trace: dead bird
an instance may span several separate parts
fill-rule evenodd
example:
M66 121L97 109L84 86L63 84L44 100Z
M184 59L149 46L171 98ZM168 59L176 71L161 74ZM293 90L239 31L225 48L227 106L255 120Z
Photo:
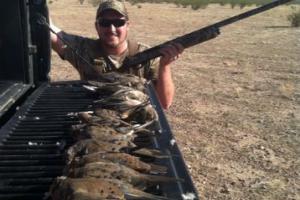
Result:
M87 112L79 112L78 114L78 118L84 123L88 124L92 124L96 125L98 124L102 126L102 125L106 125L114 128L117 127L124 126L129 127L133 126L131 124L120 119L114 118L115 117L105 116L103 115L99 116L91 115L91 113Z
M72 136L75 141L77 141L87 139L92 139L105 142L111 142L115 143L118 141L127 141L130 146L144 147L149 146L153 144L153 138L155 135L154 133L146 129L136 129L138 130L131 129L127 129L127 132L120 130L120 131L116 129L110 127L106 125L95 124L91 124L87 125L86 124L82 125L74 125L72 128Z
M133 185L135 187L142 188L149 185L149 186L158 183L166 182L183 181L182 179L178 179L173 177L160 176L156 175L143 174L124 165L107 161L105 162L97 162L89 163L83 166L83 167L71 169L67 175L68 177L75 178L82 178L91 177L95 178L116 179L121 180Z
M119 132L126 133L127 133L132 130L138 131L139 130L146 130L146 129L155 131L159 129L159 125L157 120L154 120L140 124L127 122L124 120L108 116L101 115L97 116L93 115L89 112L80 112L77 114L81 122L86 123L87 125L108 126L112 127L114 129ZM80 127L84 127L85 126L77 125L73 125L72 127L73 131L80 129Z
M117 122L112 125L108 123L106 123L106 119L98 118L98 116L92 116L88 114L87 116L88 120L84 119L82 124L76 124L71 126L71 130L74 135L72 136L77 140L91 138L91 136L86 135L88 136L83 135L86 133L81 133L86 131L87 127L91 126L92 127L99 127L99 131L107 132L107 134L113 134L113 135L117 133L130 136L132 134L134 134L138 136L155 136L156 134L155 130L150 130L144 127L148 127L152 124L147 123L140 125L132 125L126 122L121 121L119 125ZM82 136L79 134L83 134ZM125 126L120 126L123 125Z
M136 124L140 124L141 126L146 124L151 121L151 127L154 131L159 129L159 119L158 115L156 111L150 103L149 101L138 104L137 106L122 107L122 105L112 105L110 108L110 104L105 105L106 109L102 108L101 106L99 107L96 106L94 109L94 114L98 117L102 118L103 119L108 118L111 116L115 117L111 120L117 121L120 120L123 124L126 122L132 125ZM110 116L106 113L114 113L110 115ZM110 112L106 111L108 110L113 110ZM96 117L93 118L96 119Z
M126 133L119 132L112 128L106 125L96 125L90 124L92 125L84 125L86 126L80 128L79 130L73 131L72 137L77 141L85 139L91 139L103 141L115 141L122 140L130 142L134 141L134 140L137 136L138 135L134 134L134 130L129 131Z
M148 102L149 103L142 104L131 109L125 110L127 111L122 112L121 117L121 119L128 122L132 122L133 121L140 124L143 124L150 121L158 121L159 119L158 115L156 111L150 103Z
M103 180L108 181L114 183L120 187L118 188L122 188L121 189L125 194L126 199L133 199L150 200L170 200L169 198L162 196L155 195L147 193L138 189L138 188L133 187L132 185L120 180L116 179L105 179Z
M80 156L81 156L97 152L104 152L102 153L109 152L122 152L122 150L126 151L126 148L132 148L137 146L135 144L125 141L107 142L99 141L91 139L84 139L86 140L81 140L77 142L73 145L67 150L67 160L69 164L75 157Z
M114 101L118 100L122 101L131 100L137 100L143 102L147 101L149 98L149 96L145 94L145 93L138 90L132 89L134 88L127 87L122 89L121 89L115 92L109 96L105 98L107 102L108 101Z
M126 86L121 85L117 83L110 83L91 81L87 81L88 84L84 84L83 87L89 91L95 98L101 98L110 96L119 91L124 90L129 90L127 89L135 90L134 88ZM145 90L137 90L142 92Z
M171 156L169 155L163 154L160 150L156 149L140 148L141 149L136 149L132 151L130 151L130 154L140 156L156 158L162 159L164 158L168 158ZM177 155L171 155L174 156L179 156Z
M128 198L131 199L156 200L167 200L168 198L147 193L135 188L131 185L115 179L106 179L84 178L76 178L58 177L50 187L50 194L53 200L105 200L124 200Z
M94 114L99 117L108 116L109 118L120 119L121 119L120 113L118 111L110 109L98 108L94 108L93 111Z
M104 73L102 77L97 80L92 80L86 82L88 83L82 86L95 95L99 95L104 96L110 95L119 90L122 89L129 87L133 89L138 90L144 92L146 91L145 82L146 84L146 79L142 78L129 74L122 74L115 72L112 72L108 73Z
M76 200L102 200L106 199L115 200L125 200L125 195L121 188L118 184L114 183L111 181L107 181L99 179L91 178L84 178L76 179L64 177L57 177L50 188L50 195L52 200L71 200L69 199Z
M139 158L129 154L125 153L117 153L119 152L113 153L106 153L96 152L98 153L94 153L86 155L82 157L76 157L72 162L69 167L74 168L79 167L83 167L85 164L95 162L106 160L108 160L114 163L118 163L126 166L130 168L138 171L143 173L162 174L166 174L167 172L167 167L144 162L139 159Z
M111 152L122 152L129 153L140 156L146 156L156 158L167 158L170 156L162 154L159 150L143 148L138 149L134 148L137 146L132 143L128 143L127 141L105 142L91 139L84 139L86 140L81 140L76 143L67 150L67 158L68 164L70 164L72 160L76 157L98 152L106 153Z
M130 124L135 124L132 122L135 122L141 124L145 124L146 122L153 121L158 121L158 115L156 111L153 107L149 102L145 102L136 106L135 106L123 111L113 110L115 109L107 109L99 107L95 107L92 112L93 112L95 116L102 118L112 118L115 120L122 120L123 122L127 122Z
M122 112L135 107L143 104L143 102L139 100L131 99L124 100L120 99L107 98L105 99L96 100L93 102L93 106L97 108L101 108L117 110L118 112Z
M140 90L145 88L146 79L142 78L139 77L131 74L127 74L115 72L104 73L98 80L95 81L111 83L116 84L116 83L120 85L131 87Z

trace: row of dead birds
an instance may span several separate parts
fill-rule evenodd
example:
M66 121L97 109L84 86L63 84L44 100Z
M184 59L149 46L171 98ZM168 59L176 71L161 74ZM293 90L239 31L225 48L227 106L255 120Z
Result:
M169 199L163 196L146 193L145 189L152 187L157 187L161 182L183 181L176 178L166 176L167 171L167 167L147 162L141 161L142 157L153 160L167 157L158 150L146 147L152 146L152 137L157 137L159 127L157 114L155 110L149 102L149 97L145 92L145 80L131 75L126 75L114 73L110 73L98 81L90 81L84 86L96 99L90 112L82 112L77 115L82 123L72 126L72 135L76 143L67 150L67 165L64 171L64 176L58 177L52 185L50 191L52 199L69 200L128 199L158 199L156 200Z

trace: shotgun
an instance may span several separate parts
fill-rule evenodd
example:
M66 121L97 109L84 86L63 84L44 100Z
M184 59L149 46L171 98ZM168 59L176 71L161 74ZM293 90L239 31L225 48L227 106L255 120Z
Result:
M276 0L272 2L262 6L248 11L213 24L192 32L155 46L144 51L136 54L134 56L128 57L124 60L122 67L128 68L126 67L134 66L138 67L138 65L146 62L150 60L161 56L160 52L159 50L166 45L173 43L177 43L181 44L184 48L188 48L201 43L207 41L216 37L220 34L220 28L243 19L251 16L265 11L286 3L293 1L291 0Z

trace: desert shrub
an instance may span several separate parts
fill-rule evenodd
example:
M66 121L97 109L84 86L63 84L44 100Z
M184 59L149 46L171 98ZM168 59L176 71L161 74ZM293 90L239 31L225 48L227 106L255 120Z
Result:
M288 19L290 22L292 27L299 27L300 25L300 10L296 11L298 12L293 12L292 14L288 15Z
M256 6L268 3L269 3L273 0L124 0L134 5L136 5L140 3L146 3L144 2L153 3L172 3L178 6L187 7L191 6L190 7L195 10L201 8L205 8L210 4L230 5L233 8L237 6L241 8L241 9L247 6L256 5ZM93 6L97 6L101 0L86 0L89 3L93 5ZM81 4L85 1L85 0L78 0Z

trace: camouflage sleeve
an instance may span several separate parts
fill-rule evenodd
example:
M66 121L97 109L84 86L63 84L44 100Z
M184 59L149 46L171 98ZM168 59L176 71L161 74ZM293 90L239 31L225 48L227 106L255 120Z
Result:
M83 37L70 34L63 32L62 33L62 38L71 46L65 45L64 48L64 54L59 56L61 57L61 58L70 62L76 69L80 71L80 66L82 66L82 61L76 54L72 49L72 48L77 51L77 53L81 55L85 55L83 51L84 51L84 46L85 40Z
M150 60L150 67L148 75L148 77L145 77L149 80L152 80L154 82L157 80L158 76L159 62L159 58L155 58L155 59ZM142 43L138 43L139 47L139 52L143 51L149 48L150 48L150 46Z
M159 62L159 58L156 58L150 61L150 77L151 77L150 79L155 83L158 78Z

